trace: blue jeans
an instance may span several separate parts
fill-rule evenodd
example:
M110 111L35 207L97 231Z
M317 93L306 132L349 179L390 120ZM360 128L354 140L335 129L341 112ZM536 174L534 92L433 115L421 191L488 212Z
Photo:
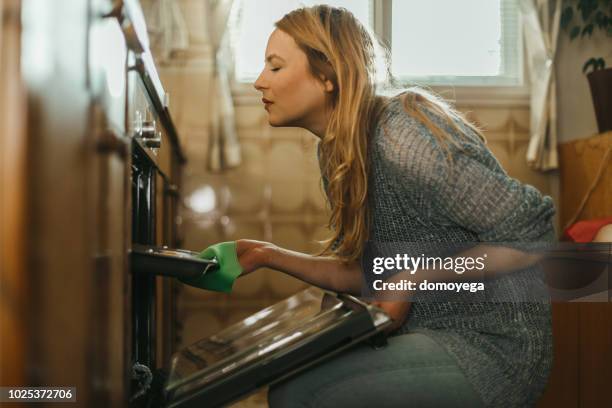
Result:
M366 344L360 344L295 376L271 386L268 395L269 406L273 408L312 407L320 408L393 407L483 407L482 401L453 359L444 349L429 337L420 333L411 333L388 338L388 346L377 350Z

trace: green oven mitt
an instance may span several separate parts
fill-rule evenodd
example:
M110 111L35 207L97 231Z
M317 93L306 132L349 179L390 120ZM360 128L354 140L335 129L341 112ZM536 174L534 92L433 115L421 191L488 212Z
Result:
M236 278L244 271L238 261L235 241L229 242L224 242L213 245L207 248L199 254L199 258L210 259L216 258L219 265L218 267L210 270L204 275L196 278L186 279L179 279L182 283L203 289L229 293Z

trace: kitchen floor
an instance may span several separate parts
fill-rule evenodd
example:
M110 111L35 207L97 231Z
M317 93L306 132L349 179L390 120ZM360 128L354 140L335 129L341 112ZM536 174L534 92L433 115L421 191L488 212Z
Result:
M230 408L267 408L268 406L267 397L268 387L266 387L256 392L258 393L253 394L246 398L231 405Z

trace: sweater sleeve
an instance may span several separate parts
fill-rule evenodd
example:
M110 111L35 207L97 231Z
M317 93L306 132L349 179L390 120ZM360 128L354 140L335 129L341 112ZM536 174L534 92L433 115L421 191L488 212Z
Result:
M462 149L449 144L449 152L453 161L450 165L444 150L431 131L404 111L397 111L390 119L383 130L384 137L378 140L378 148L383 151L383 157L405 194L419 197L429 213L441 223L456 224L474 232L482 242L524 242L551 241L555 235L552 220L555 210L551 197L542 195L536 188L512 178L504 171L490 151L469 128L460 125L465 133L462 137L436 117L431 118L461 144Z

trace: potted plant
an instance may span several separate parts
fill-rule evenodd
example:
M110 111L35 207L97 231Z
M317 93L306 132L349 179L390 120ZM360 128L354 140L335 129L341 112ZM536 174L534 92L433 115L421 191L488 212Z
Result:
M597 31L603 31L607 37L612 38L612 0L564 0L560 24L562 29L568 33L571 41L579 38L590 37ZM606 58L610 58L612 54L605 56L590 57L584 64L582 69L588 79L594 106L598 127L600 133L612 130L612 68L606 66Z

